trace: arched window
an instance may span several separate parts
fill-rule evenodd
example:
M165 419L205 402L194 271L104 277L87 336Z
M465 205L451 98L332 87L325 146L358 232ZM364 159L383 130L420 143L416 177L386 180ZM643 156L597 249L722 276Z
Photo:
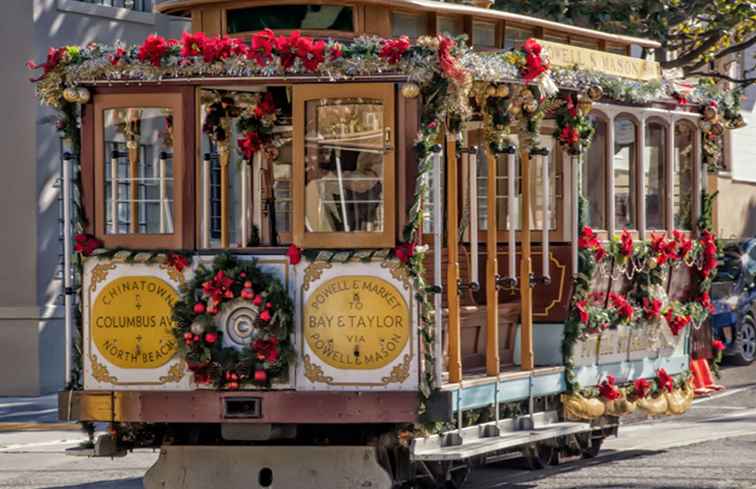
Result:
M632 228L636 226L635 198L636 194L637 129L637 125L632 117L621 115L614 119L614 145L612 166L614 185L615 229Z
M697 198L696 192L692 191L694 187L695 149L695 125L689 121L680 121L675 126L675 150L673 178L673 202L674 228L688 230L692 229L692 215L693 199Z
M606 171L607 153L606 149L607 137L607 124L606 120L595 114L590 117L596 131L595 132L592 143L588 151L582 177L582 192L588 202L588 209L587 222L593 229L607 229L606 204Z
M666 126L659 122L649 121L646 126L643 172L643 187L645 191L645 203L646 229L665 229L665 185L666 139Z

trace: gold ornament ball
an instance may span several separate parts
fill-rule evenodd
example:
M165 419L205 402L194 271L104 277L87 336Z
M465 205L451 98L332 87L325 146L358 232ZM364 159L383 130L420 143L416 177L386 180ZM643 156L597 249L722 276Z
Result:
M85 104L90 101L91 95L90 97L90 92L87 88L81 87L76 90L77 94L76 101L80 104Z
M656 258L650 258L647 260L647 264L648 268L652 270L656 268L658 264L658 263Z
M590 98L583 98L579 100L578 104L578 108L580 112L584 115L587 115L592 109L592 102Z
M63 97L67 102L74 103L77 101L78 97L78 93L77 89L73 87L70 87L63 90Z
M704 110L703 114L705 119L710 121L717 117L717 111L718 110L713 107L709 106L707 106Z
M515 115L519 114L521 112L521 108L519 105L515 104L511 104L509 110L509 112Z
M191 332L195 335L200 335L204 333L205 329L204 325L198 322L193 322L190 328Z
M538 101L534 100L530 100L523 104L523 109L529 113L533 113L537 111L539 107Z
M414 83L407 83L402 86L401 93L406 98L414 98L418 97L420 93L420 89L418 85Z
M589 98L593 101L598 101L603 95L603 89L598 85L594 85L589 88L587 92Z
M504 84L503 85L499 85L496 89L496 96L499 97L504 98L509 96L510 92L509 86Z
M488 85L486 88L486 96L491 97L496 96L497 88L493 85Z
M531 90L527 88L523 88L520 92L519 96L526 100L533 99L534 95Z

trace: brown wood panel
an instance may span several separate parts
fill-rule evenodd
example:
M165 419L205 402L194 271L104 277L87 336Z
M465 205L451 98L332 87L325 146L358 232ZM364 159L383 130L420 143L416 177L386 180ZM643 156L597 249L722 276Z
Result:
M196 129L200 126L197 117L197 100L194 87L186 86L181 89L183 120L183 151L184 159L183 163L184 169L181 176L183 181L177 183L183 190L182 196L183 218L181 222L177 223L177 232L181 234L182 248L187 249L194 249L196 241L197 215L194 211L195 201L199 201L194 170L197 166L197 146L199 142L196 138Z
M384 37L390 37L392 33L392 23L390 14L390 10L384 7L376 5L365 5L364 10L365 10L364 33L367 34L376 35Z
M223 19L221 14L222 12L221 8L217 6L212 6L201 9L202 27L203 32L209 36L212 35L218 35L225 32L224 25L225 27L225 19Z
M80 155L81 177L81 204L87 221L84 231L94 235L94 223L96 219L95 200L94 159L94 105L91 101L82 107L81 126L81 146Z
M236 392L207 390L172 392L146 391L110 392L74 391L72 399L68 399L69 392L60 393L59 412L71 419L98 421L111 421L107 407L110 396L116 409L114 420L128 422L174 423L335 423L396 423L417 421L417 392L334 392L250 391ZM224 398L257 398L261 399L262 417L251 419L225 419L223 415ZM87 409L87 405L98 406L98 409ZM67 412L70 404L72 412Z
M397 108L398 120L402 122L397 125L397 175L401 176L397 180L397 194L398 198L397 207L397 217L398 229L401 231L407 223L408 211L414 201L415 185L417 174L417 155L415 147L415 141L419 129L420 109L420 97L413 98L397 97Z

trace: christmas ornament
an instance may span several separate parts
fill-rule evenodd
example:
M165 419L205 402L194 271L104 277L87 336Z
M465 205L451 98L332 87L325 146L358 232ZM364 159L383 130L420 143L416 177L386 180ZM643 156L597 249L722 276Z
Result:
M504 84L500 85L496 88L496 96L501 98L505 98L509 96L510 92L510 89L508 85Z
M405 83L401 89L401 93L403 97L408 98L415 98L419 96L420 92L420 88L417 84L413 83Z
M64 89L62 94L65 101L72 103L76 103L78 98L78 92L76 88L72 87L67 87L69 88Z
M87 88L81 87L79 87L76 91L76 98L75 102L79 103L80 104L86 104L90 99L90 92Z

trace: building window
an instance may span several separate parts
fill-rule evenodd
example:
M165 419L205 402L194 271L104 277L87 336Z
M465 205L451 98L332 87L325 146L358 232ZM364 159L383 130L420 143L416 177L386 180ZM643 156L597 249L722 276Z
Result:
M340 5L283 5L271 5L229 10L226 12L227 34L234 34L259 31L268 28L275 30L292 30L315 31L320 30L327 31L354 32L354 17L352 7Z
M636 224L635 202L636 188L637 134L637 126L633 119L627 116L618 116L614 122L614 130L615 136L612 167L614 182L615 225L617 229L628 228L634 228Z
M690 121L680 121L675 126L675 154L673 176L673 200L674 228L688 230L692 229L692 211L693 199L697 198L697 193L694 189L695 141L696 127Z
M464 27L463 18L460 16L439 16L437 19L437 32L446 36L459 36L464 34Z
M342 248L348 243L352 248L393 246L395 239L395 179L393 138L394 100L394 87L390 84L360 84L355 86L333 85L300 85L294 87L294 142L295 154L294 177L294 240L298 245L307 247Z
M475 21L473 24L473 46L481 48L496 48L496 24L485 22Z
M392 12L392 36L397 37L404 35L412 38L416 38L428 34L428 16L424 14L413 14L401 12Z
M658 122L648 122L646 126L643 166L643 186L645 193L645 203L646 229L665 229L665 192L666 132L666 127Z
M587 152L582 178L583 195L588 199L587 221L592 228L599 229L607 229L606 208L606 193L607 145L607 123L603 118L593 115L591 119L595 132L592 143Z
M120 8L124 8L137 11L147 12L151 12L153 8L153 0L78 0L87 3L105 6Z
M524 43L527 39L535 36L535 32L533 29L514 27L506 25L504 37L504 49L507 50L517 49L521 48Z

